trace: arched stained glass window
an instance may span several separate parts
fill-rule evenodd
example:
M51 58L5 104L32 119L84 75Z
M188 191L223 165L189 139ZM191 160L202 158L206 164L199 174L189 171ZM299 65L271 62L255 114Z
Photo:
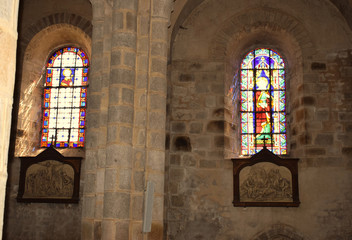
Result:
M252 155L258 152L265 146L275 154L283 155L287 153L285 101L286 101L285 84L285 65L283 60L278 53L270 49L256 49L246 55L241 64L241 80L240 84L241 114L241 155Z
M47 63L46 70L46 78L44 84L42 133L41 142L41 147L48 147L53 143L55 147L68 147L72 148L79 147L84 147L85 133L86 109L86 104L88 80L88 72L89 62L86 54L81 49L73 47L65 47L52 54Z

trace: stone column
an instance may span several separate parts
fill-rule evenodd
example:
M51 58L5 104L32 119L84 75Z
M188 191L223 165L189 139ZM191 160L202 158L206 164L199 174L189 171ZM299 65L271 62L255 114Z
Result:
M7 176L7 167L9 143L10 138L11 120L11 116L13 100L13 93L15 80L16 58L17 30L18 6L18 0L0 0L0 44L1 48L0 59L0 107L0 181L0 228L2 231L3 223L3 219L5 204L5 195Z
M92 0L93 6L93 42L88 102L86 152L82 224L82 239L119 239L123 240L132 239L163 239L163 219L165 148L166 92L167 40L167 30L170 0L116 0L112 1L98 0ZM142 225L144 193L148 179L156 184L154 199L152 233L142 234Z
M102 224L104 196L104 187L107 133L107 123L108 105L109 97L108 93L110 74L111 24L112 4L104 0L91 0L93 12L92 54L90 64L88 96L87 121L86 146L85 147L86 156L84 162L84 168L82 174L84 174L82 217L81 239L101 239L102 235Z
M11 123L11 117L13 101L13 97L15 77L16 57L17 33L17 25L19 0L2 0L0 3L0 45L2 48L0 54L0 109L0 220L0 228L2 231L3 223L3 218L5 202L4 203L7 177L7 171L8 153L10 133Z

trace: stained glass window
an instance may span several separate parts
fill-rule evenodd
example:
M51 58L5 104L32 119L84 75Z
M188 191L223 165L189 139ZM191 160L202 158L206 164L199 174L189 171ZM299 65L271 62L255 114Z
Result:
M73 47L65 47L52 54L47 63L46 68L46 78L44 84L42 133L41 140L41 147L49 147L52 143L56 147L64 148L67 147L73 148L78 147L84 147L85 133L87 88L88 84L88 70L89 63L87 55L81 49Z
M265 146L274 153L279 155L283 155L287 153L286 118L285 109L286 103L285 80L285 65L283 60L278 53L270 49L256 49L246 55L241 64L240 98L241 108L241 155L252 155L258 152Z

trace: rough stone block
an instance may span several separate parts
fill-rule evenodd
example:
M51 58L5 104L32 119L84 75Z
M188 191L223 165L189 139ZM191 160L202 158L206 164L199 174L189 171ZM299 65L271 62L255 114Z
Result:
M118 221L116 224L116 240L122 240L129 239L129 225L130 221Z
M116 68L118 69L112 69L111 71L111 75L112 83L115 84L124 84L128 85L133 86L135 81L135 71L126 69Z
M185 203L184 201L184 197L183 195L179 195L177 196L171 196L171 203L173 207L183 207Z
M133 123L133 108L128 106L113 106L109 107L109 123Z
M81 231L81 235L82 239L94 239L94 221L88 220L83 220L82 222Z
M316 136L315 143L315 144L323 146L332 146L333 142L334 142L334 138L333 134L319 134Z
M309 148L305 150L307 151L306 152L307 156L318 156L325 155L326 153L325 149L323 148Z
M167 51L167 46L165 42L152 42L151 50L151 54L154 56L166 57Z
M131 176L132 174L131 169L120 169L119 172L119 179L118 181L119 189L128 190L132 189L131 188Z
M219 147L223 148L225 144L225 140L224 136L215 136L214 139L214 145L215 147Z
M185 73L183 73L179 75L179 81L182 82L194 82L195 80L195 78L193 74ZM204 85L203 83L202 85Z
M117 182L117 169L106 169L105 174L105 187L104 185L105 190L116 190Z
M112 222L109 218L109 220L103 220L102 225L102 240L105 240L114 239L116 234L116 224L113 220Z
M200 160L199 166L202 168L216 168L216 161L212 160Z
M95 215L94 216L95 210L95 197L86 196L83 198L82 217L85 218L89 218L93 219ZM93 233L93 230L92 231Z
M207 124L207 131L209 132L220 133L224 132L224 121L212 121Z
M130 199L130 194L119 192L106 192L104 195L104 212L103 214L105 218L124 219L129 219Z
M303 105L314 105L315 103L315 98L311 96L305 96L304 98L303 96L301 100Z
M157 95L153 94L151 94L149 100L150 98L150 108L154 110L161 110L165 111L166 104L166 100L164 96Z
M134 102L134 91L130 89L126 88L123 88L122 91L122 102L125 103L133 104Z
M174 165L179 166L181 165L181 156L178 154L171 154L170 157L170 165Z
M152 170L161 171L161 172L165 170L165 153L162 151L155 151L149 150L148 153L147 168Z
M152 58L151 65L151 71L154 73L158 73L160 76L160 74L165 76L166 74L166 61L162 59L159 58L161 57L154 58L156 57Z
M145 126L146 117L146 113L143 109L143 111L138 111L138 109L135 113L135 125L138 126L142 127Z
M111 104L115 104L119 103L120 89L119 87L118 87L113 86L109 87L109 103ZM98 115L98 116L100 115L96 114L94 115Z
M133 69L135 69L136 63L136 54L132 52L124 52L124 65L125 65L132 68Z
M114 8L116 5L116 8L124 9L129 10L135 10L137 9L138 1L136 0L114 0Z
M112 27L113 31L119 30L123 29L123 24L124 20L123 22L124 15L123 17L123 12L117 11L119 12L114 12L113 15L113 20ZM98 36L102 36L104 35L100 35Z
M148 56L146 55L138 55L137 58L137 62L138 70L141 71L148 71L149 62L148 60Z
M107 167L122 167L131 168L132 166L132 160L131 162L132 156L132 150L130 146L120 145L111 145L107 147L106 166Z
M183 155L182 158L182 166L193 167L195 167L197 162L196 161L193 156L194 155Z
M184 176L184 171L183 169L173 168L175 169L170 169L170 181L173 182L179 182L183 180Z
M165 21L152 21L152 39L155 40L161 40L166 41L167 37L167 22Z
M126 15L126 26L127 30L134 31L136 31L137 27L136 19L136 15L130 12L127 12Z
M97 166L97 163L98 155L97 151L93 150L86 149L85 162L85 171L95 170Z
M172 122L171 124L171 128L172 132L179 133L181 133L185 132L186 126L184 122Z
M148 135L148 147L149 147L161 150L165 148L165 133L153 132L149 134Z
M144 201L143 196L132 196L132 219L135 220L143 220L143 211Z
M112 47L125 47L133 49L137 48L136 47L136 36L134 33L124 32L114 32L113 36L112 37Z
M166 88L167 82L166 78L156 77L152 77L150 80L150 89L154 91L157 91L161 93L166 93Z
M144 184L145 182L145 175L144 171L135 171L133 174L133 189L138 192L143 192L145 188Z
M140 34L141 36L145 36L148 35L149 31L150 22L149 17L145 17L143 16L141 17L140 18L139 28Z
M165 129L166 117L164 113L156 112L150 112L149 117L149 128L155 130L163 130Z
M107 137L107 141L110 142L115 142L119 140L117 137L118 127L119 126L114 125L110 125L109 127L108 125Z
M120 142L128 143L131 144L132 142L132 135L133 133L132 128L128 127L120 127L119 138Z
M199 122L194 122L190 124L190 131L188 132L193 133L201 133L203 129L203 123Z

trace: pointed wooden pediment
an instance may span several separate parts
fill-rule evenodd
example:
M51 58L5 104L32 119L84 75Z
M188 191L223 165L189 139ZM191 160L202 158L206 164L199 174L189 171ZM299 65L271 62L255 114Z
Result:
M294 158L281 158L280 156L276 155L264 147L259 153L247 158L240 158L232 159L233 163L234 199L233 204L237 207L257 206L274 207L299 207L298 182L298 159Z

